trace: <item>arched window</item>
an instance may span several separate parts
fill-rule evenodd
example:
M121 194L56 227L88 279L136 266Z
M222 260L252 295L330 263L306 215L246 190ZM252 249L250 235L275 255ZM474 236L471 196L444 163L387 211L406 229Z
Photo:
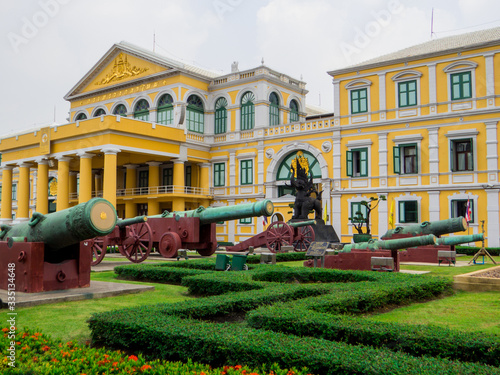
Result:
M116 106L113 112L114 115L118 115L124 117L128 116L127 115L127 110L125 106L126 105L120 104Z
M75 118L75 122L76 121L86 120L87 118L86 114L82 113L81 113Z
M187 130L200 133L204 133L204 107L201 98L196 95L189 95L187 102Z
M321 168L319 163L315 157L309 152L300 150L298 150L289 154L281 163L278 169L277 173L276 180L286 181L290 181L291 177L291 167L293 160L298 156L302 156L298 152L302 153L303 158L307 159L308 168L309 170L308 177L310 178L312 172L312 178L321 178ZM288 194L294 195L295 193L294 189L285 185L279 185L278 196L281 196Z
M241 103L241 119L240 130L249 130L254 128L255 122L255 114L254 103L255 97L252 92L247 92L242 96Z
M102 115L106 115L106 113L104 109L100 108L99 109L98 108L94 114L94 117L98 117Z
M295 122L299 121L299 111L298 104L296 100L292 100L290 103L290 122Z
M279 125L280 122L279 117L279 99L278 95L274 92L272 94L271 92L269 99L270 103L269 110L269 125L272 126Z
M165 125L169 124L173 124L173 100L172 96L168 94L165 94L160 97L158 104L157 113L157 123Z
M227 100L223 97L221 97L216 101L215 106L215 120L214 133L217 134L221 134L226 132L227 124L227 110L226 108L228 104Z
M149 121L149 103L144 99L140 99L142 100L139 100L135 107L134 114L134 118L137 119L144 121Z

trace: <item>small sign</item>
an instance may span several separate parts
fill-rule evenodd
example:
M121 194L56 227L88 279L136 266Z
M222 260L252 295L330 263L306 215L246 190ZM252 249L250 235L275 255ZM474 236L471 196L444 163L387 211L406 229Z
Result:
M308 249L306 253L306 256L316 256L314 257L320 256L324 256L326 252L326 250L329 246L329 242L321 242L317 241L319 242L312 242Z

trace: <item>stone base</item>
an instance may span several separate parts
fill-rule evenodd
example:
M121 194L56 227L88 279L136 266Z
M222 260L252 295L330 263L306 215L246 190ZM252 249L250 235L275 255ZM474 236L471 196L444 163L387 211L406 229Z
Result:
M336 233L332 225L326 225L322 219L316 219L317 224L311 226L315 233L315 241L330 242L336 243L340 243L340 240Z

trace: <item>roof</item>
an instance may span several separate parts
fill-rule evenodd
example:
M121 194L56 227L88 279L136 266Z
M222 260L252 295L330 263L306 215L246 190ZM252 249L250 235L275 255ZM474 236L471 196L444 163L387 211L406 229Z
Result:
M415 60L419 58L428 57L435 55L476 48L486 45L500 43L500 27L471 32L433 40L403 49L398 51L374 58L358 64L328 72L331 75L340 74L345 73L363 68L368 68L386 65L389 63L395 63L401 61Z

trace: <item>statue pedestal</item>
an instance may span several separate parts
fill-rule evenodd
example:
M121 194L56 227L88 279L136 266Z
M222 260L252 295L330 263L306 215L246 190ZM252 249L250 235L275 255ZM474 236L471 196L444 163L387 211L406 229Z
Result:
M315 235L315 241L328 242L340 243L339 237L337 235L332 225L326 225L322 219L316 219L316 225L309 225L313 228ZM289 222L299 222L305 220L299 219L293 219Z

